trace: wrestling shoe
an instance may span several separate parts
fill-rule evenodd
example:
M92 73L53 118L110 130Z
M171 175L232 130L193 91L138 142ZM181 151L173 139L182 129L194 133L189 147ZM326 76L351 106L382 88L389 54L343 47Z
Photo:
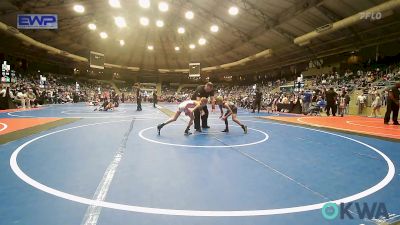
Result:
M190 129L186 129L184 132L185 135L191 135L192 133L188 130Z
M243 125L242 124L242 128L244 132L244 134L247 134L248 130L247 126Z
M220 132L223 132L228 133L229 131L229 129L224 129L224 130Z
M194 130L197 132L202 133L202 131L203 130L199 129Z
M157 126L158 135L160 135L160 132L163 126L164 125L160 124Z
M209 129L211 127L209 126L204 126L201 128L205 129Z

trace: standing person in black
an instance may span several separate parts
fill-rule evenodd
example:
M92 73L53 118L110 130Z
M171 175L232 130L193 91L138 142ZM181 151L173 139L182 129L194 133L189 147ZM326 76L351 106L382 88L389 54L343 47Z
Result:
M258 108L258 113L260 112L262 97L262 91L261 93L259 89L257 89L255 95L254 103L253 105L253 109L252 113L255 113L256 105Z
M156 108L156 105L158 101L158 97L155 89L153 92L153 107Z
M395 83L397 84L388 90L387 109L384 119L384 124L388 124L390 120L390 116L393 111L392 119L393 121L393 125L399 125L398 119L399 105L399 98L400 92L399 94L400 83Z
M204 85L202 85L198 86L191 98L191 100L195 100L200 101L201 98L204 97L206 98L211 97L212 108L212 112L216 111L215 110L215 101L214 94L213 85L210 81ZM195 130L199 132L203 131L202 130L201 128L210 128L207 123L208 121L208 113L209 115L208 109L206 104L203 108L197 109L194 112L194 118ZM201 110L203 110L204 114L202 116L201 114ZM202 126L200 128L200 117L202 122L201 121Z
M114 106L115 107L119 107L119 103L120 99L119 95L116 93L115 92L113 99L112 97L112 102Z
M330 116L330 108L332 111L332 115L335 116L336 116L337 108L336 102L337 98L337 94L334 90L332 86L325 94L327 103L326 108L326 112L327 116Z
M142 98L140 90L140 87L138 87L136 92L137 102L137 111L142 111L142 105L141 107Z
M13 96L12 91L11 93L10 88L8 84L5 88L6 89L1 89L1 85L0 88L0 109L3 110L10 109L10 103Z
M110 99L114 99L116 94L117 93L113 90L112 89Z

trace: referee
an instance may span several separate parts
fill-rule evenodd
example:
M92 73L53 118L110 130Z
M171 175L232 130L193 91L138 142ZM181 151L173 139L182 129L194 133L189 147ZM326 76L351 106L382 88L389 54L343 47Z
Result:
M153 107L156 108L156 104L158 103L158 97L155 89L153 92Z
M387 110L384 119L384 124L389 124L391 113L392 115L393 125L400 125L398 121L399 105L400 91L399 93L400 83L396 83L395 86L391 87L392 88L387 89L388 93L387 106Z
M215 101L214 94L213 85L210 81L204 85L202 85L198 86L191 98L191 100L195 100L200 101L201 98L204 97L206 98L211 97L212 108L212 112L216 111L215 110ZM208 121L208 113L209 115L208 109L206 104L203 108L198 109L194 111L194 118L195 130L198 132L202 132L202 128L210 128L207 123ZM205 115L201 115L201 110L203 110ZM200 128L200 117L201 119L201 124L202 126Z
M258 89L256 89L254 102L253 105L253 109L252 113L255 113L256 107L258 108L258 113L260 113L261 104L262 100L262 92Z
M140 87L141 86L139 86L136 91L137 105L137 110L135 111L142 111L142 105L141 107L142 99L141 92Z

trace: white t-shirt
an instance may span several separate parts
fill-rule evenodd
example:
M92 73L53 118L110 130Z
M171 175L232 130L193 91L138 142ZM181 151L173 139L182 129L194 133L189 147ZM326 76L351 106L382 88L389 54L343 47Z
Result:
M381 106L381 100L379 96L376 96L375 100L373 101L372 106L373 107Z
M288 98L286 97L285 96L282 100L282 103L285 104L289 104Z
M18 100L19 99L23 99L27 98L27 95L21 92L18 92L17 95Z
M360 95L357 97L357 101L361 104L365 104L364 103L366 99L366 97L362 95Z

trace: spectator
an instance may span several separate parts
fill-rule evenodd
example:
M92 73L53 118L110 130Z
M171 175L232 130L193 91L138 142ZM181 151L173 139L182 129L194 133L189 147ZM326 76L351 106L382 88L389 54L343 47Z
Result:
M345 114L348 115L349 113L349 107L351 99L349 95L346 91L344 91L345 95L345 103L346 107L345 108Z
M19 103L24 110L26 108L27 96L24 89L19 89L21 90L17 90L17 94L14 100L18 105Z
M12 92L10 91L10 87L8 86L4 87L3 86L0 92L0 109L6 109L10 108L9 106L11 101L14 97Z
M345 93L344 89L339 97L338 103L339 109L339 113L341 116L342 117L344 116L347 106L346 101L347 103L346 98L346 91Z
M327 101L326 110L327 116L330 116L330 111L331 111L333 116L336 116L337 108L336 102L337 100L337 94L334 90L332 86L326 93L325 95L326 97L326 103Z
M36 105L36 95L34 94L32 89L29 89L27 95L27 102L28 108L35 107Z
M363 111L365 107L366 101L366 96L362 93L360 93L357 98L357 102L356 105L358 105L358 115L362 115Z
M381 105L381 101L380 94L377 92L376 91L374 100L371 105L372 109L372 113L371 113L370 117L377 117L376 111L377 113L378 111L378 115L380 118L381 114L380 111Z
M302 99L303 105L302 111L305 115L306 112L308 112L311 102L312 98L312 93L310 91L306 91L303 95L303 101Z

